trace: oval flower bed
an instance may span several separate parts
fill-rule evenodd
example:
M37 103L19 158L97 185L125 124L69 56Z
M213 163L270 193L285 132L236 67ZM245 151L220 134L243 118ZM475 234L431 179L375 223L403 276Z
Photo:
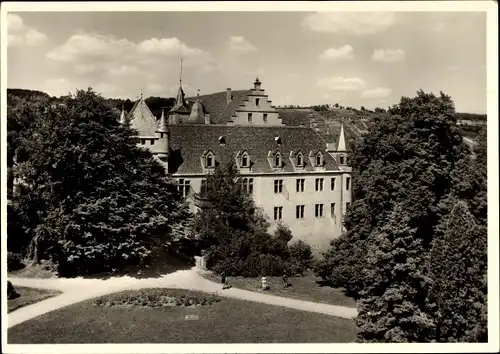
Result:
M214 294L198 294L188 293L184 290L170 289L142 289L144 290L132 291L127 291L110 295L96 299L93 303L96 306L103 306L110 307L117 306L130 307L134 306L155 308L164 307L171 307L175 306L184 307L191 307L209 305L219 302L220 298Z

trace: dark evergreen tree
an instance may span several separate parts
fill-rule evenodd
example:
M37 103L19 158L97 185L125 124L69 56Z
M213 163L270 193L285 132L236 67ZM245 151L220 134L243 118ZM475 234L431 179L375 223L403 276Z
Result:
M171 232L189 218L188 210L177 190L176 186L166 175L164 167L145 149L138 148L131 129L120 126L116 112L104 99L90 90L78 92L73 96L63 97L60 105L45 107L31 129L31 133L23 137L22 144L28 158L16 168L16 174L24 183L16 206L30 240L28 255L35 259L48 258L57 263L61 275L83 274L104 271L144 261L155 245L167 245L181 234Z
M429 276L433 281L427 302L436 323L436 340L440 342L453 342L484 341L487 330L483 318L486 312L487 286L487 230L485 226L476 224L476 218L470 213L466 202L457 200L451 212L444 220L444 234L435 239L429 257Z
M369 132L356 147L351 162L353 169L353 201L345 217L346 235L332 243L332 248L326 255L321 276L334 280L356 294L361 304L359 313L360 341L426 341L432 339L434 330L431 316L426 313L426 296L431 282L425 272L426 258L443 216L442 202L451 192L455 167L468 155L468 148L463 142L457 125L453 101L444 94L437 96L419 91L414 99L403 97L398 105L391 108L390 115L375 116ZM418 325L420 330L411 329L407 324Z

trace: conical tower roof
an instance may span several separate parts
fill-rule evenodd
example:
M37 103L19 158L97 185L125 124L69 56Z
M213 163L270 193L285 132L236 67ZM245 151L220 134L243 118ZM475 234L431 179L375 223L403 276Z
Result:
M192 107L190 115L188 119L188 123L204 124L205 122L205 115L206 111L204 106L202 102L201 102L199 98L199 94L198 92L197 98Z
M122 106L122 108L120 118L120 124L123 125L128 125L129 123L127 116L124 109L124 106Z
M346 152L346 146L344 128L344 124L342 120L340 135L339 136L337 148L337 152Z
M166 117L165 116L163 108L162 110L162 114L159 123L157 131L158 132L162 133L166 133L170 131L168 126Z

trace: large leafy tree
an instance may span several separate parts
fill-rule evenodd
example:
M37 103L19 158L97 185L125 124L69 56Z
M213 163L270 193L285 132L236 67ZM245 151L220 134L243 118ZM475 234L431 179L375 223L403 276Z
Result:
M253 200L242 187L238 181L240 177L234 164L215 168L215 172L207 177L205 190L198 196L202 207L195 217L193 229L194 238L199 240L202 249L210 255L207 267L218 272L223 271L228 275L258 276L265 275L280 275L284 271L295 273L303 271L310 263L310 246L299 242L290 248L288 244L293 237L289 229L279 224L273 236L268 233L268 223L260 208L256 206Z
M369 132L357 146L351 161L354 170L353 201L347 213L345 222L347 233L341 239L332 243L332 248L326 256L326 264L330 264L331 274L322 269L327 278L340 274L343 285L355 293L361 304L358 323L360 327L359 337L361 341L423 341L431 339L434 333L433 324L425 312L426 295L431 283L425 272L425 261L443 214L441 203L450 193L453 181L452 174L457 164L467 156L469 150L463 142L456 121L454 105L450 98L442 93L438 96L420 91L413 98L403 97L400 102L389 110L390 115L375 117ZM415 331L406 324L420 325L421 331Z
M174 184L166 175L164 167L146 149L138 148L133 138L134 133L131 129L120 126L116 112L104 99L90 90L77 91L75 95L63 97L60 104L45 107L39 114L30 132L21 141L28 158L16 168L16 175L24 183L16 206L30 240L27 254L36 259L49 258L58 263L60 274L81 274L108 270L143 261L155 245L166 245L178 236L171 231L188 220L189 213Z

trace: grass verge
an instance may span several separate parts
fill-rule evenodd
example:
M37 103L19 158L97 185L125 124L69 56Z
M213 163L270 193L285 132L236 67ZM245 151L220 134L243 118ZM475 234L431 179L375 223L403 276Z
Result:
M330 316L257 303L225 298L220 298L220 302L198 307L187 307L181 306L153 308L137 306L127 307L117 307L95 306L95 299L73 305L38 317L10 328L8 332L8 342L12 344L110 343L316 343L332 343L353 342L357 336L354 321ZM105 302L131 294L141 294L136 291L128 291L100 298ZM201 296L199 292L183 291L184 296ZM187 315L199 316L197 320L186 320ZM168 294L173 290L165 289L152 289L152 291L164 291ZM139 292L144 294L144 289Z
M356 308L356 303L354 299L345 295L343 290L326 286L319 286L316 282L317 279L311 275L300 277L292 277L287 280L292 286L285 288L281 277L266 277L269 285L271 288L263 293L272 295L286 297L300 300L316 302L340 306L344 306ZM252 291L262 292L260 278L228 277L229 284L236 288ZM207 279L216 282L220 283L220 278L212 273L207 273L202 275Z
M8 300L8 312L11 312L23 307L33 304L54 296L55 296L61 293L58 291L52 290L38 289L26 287L15 287L15 291L21 295L21 296L16 299Z

